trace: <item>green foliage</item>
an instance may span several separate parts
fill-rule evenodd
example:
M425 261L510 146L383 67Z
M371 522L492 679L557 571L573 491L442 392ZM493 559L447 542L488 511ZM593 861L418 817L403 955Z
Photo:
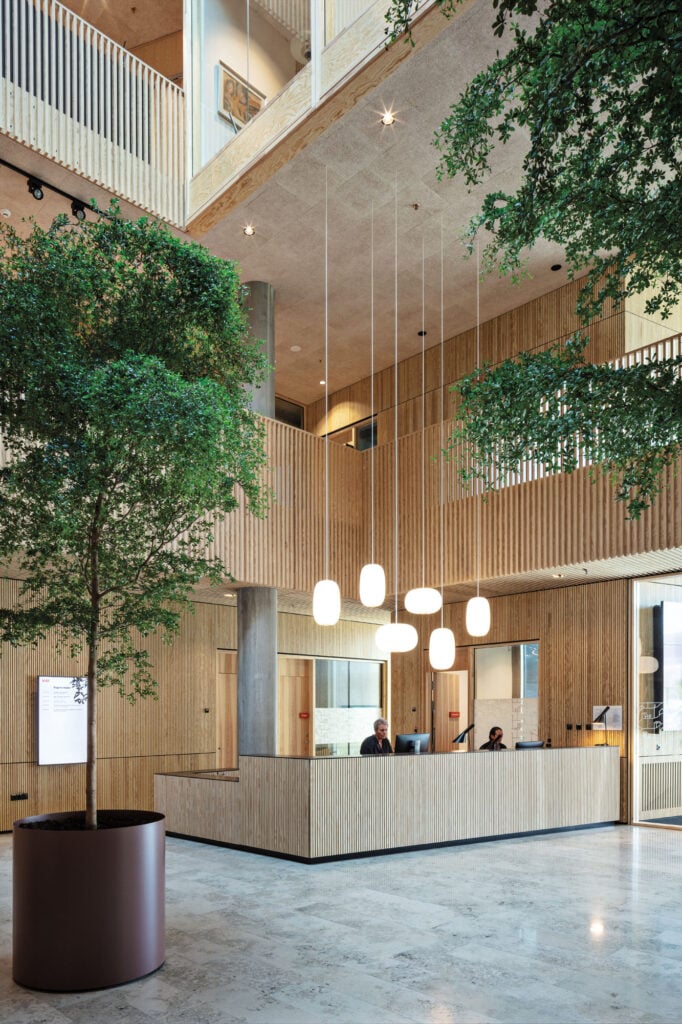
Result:
M519 186L513 194L498 189L487 194L468 229L469 246L483 228L489 240L482 251L483 268L521 277L528 252L540 238L564 249L570 277L587 272L577 308L584 324L600 314L607 298L618 304L629 295L650 291L645 312L666 317L679 299L682 286L682 189L679 172L682 132L682 6L673 0L588 0L582 4L571 0L493 0L495 36L510 35L509 49L469 82L436 133L435 143L441 154L438 175L461 179L470 190L483 184L491 173L493 153L516 135L527 141ZM620 369L584 364L581 344L571 343L565 348L518 358L474 373L458 384L460 424L452 438L469 442L474 465L464 476L514 472L525 459L534 459L551 472L575 470L577 438L585 455L615 479L617 496L636 519L661 489L661 471L679 457L682 414L678 359ZM409 35L419 0L394 0L387 17L391 39ZM448 17L461 0L436 0Z
M587 363L583 358L585 339L575 335L567 344L538 353L523 353L518 357L467 375L452 388L458 399L459 423L450 440L450 449L464 442L472 456L470 466L459 471L465 482L479 477L490 490L508 473L515 473L526 460L542 466L547 473L571 473L586 459L611 477L616 489L616 499L625 503L629 518L638 519L661 490L663 469L674 465L682 453L682 358L641 363L621 368Z
M264 464L263 429L248 408L248 384L257 384L267 369L257 343L248 340L236 268L196 245L183 243L159 224L143 220L133 224L116 217L72 227L59 220L47 232L35 227L26 239L3 227L0 272L0 430L11 457L0 473L0 562L16 567L24 579L19 607L0 609L0 639L18 646L54 635L75 654L84 649L95 655L92 685L115 684L130 700L155 692L147 654L139 648L139 639L159 630L167 640L176 632L193 586L204 576L219 581L228 569L206 557L213 524L238 506L237 486L251 511L262 516L267 500L259 479Z
M585 322L598 315L607 297L616 300L653 288L645 311L667 315L678 300L682 283L682 238L679 215L682 199L679 170L682 129L682 9L676 0L590 0L581 4L570 0L493 0L495 35L511 32L512 48L471 80L436 133L435 143L442 155L439 176L461 177L469 188L484 182L490 173L492 152L520 132L527 142L520 186L513 194L499 190L488 193L469 228L472 237L483 228L492 236L483 252L484 266L517 276L532 245L541 237L564 249L571 276L589 270L578 308ZM395 37L409 28L416 6L409 0L395 0L387 16ZM459 0L439 0L446 13L451 14Z

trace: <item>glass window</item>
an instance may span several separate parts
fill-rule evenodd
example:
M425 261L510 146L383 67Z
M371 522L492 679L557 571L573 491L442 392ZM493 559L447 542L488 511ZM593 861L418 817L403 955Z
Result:
M351 661L335 659L315 659L315 702L314 731L315 753L319 756L340 756L357 755L363 739L372 733L374 720L382 715L381 698L382 664L378 662Z

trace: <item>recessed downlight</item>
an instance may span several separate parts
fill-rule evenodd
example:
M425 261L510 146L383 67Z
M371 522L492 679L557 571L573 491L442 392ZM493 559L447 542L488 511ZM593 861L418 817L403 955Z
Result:
M561 270L562 268L562 264L558 263L551 265L551 271L556 272Z
M244 226L243 231L244 234L249 237L255 235L255 227L250 223Z
M385 109L382 114L380 119L380 123L386 126L390 126L394 124L396 119L394 114L391 109Z
M299 345L294 345L290 346L290 351L295 352L300 352L301 350L301 346Z

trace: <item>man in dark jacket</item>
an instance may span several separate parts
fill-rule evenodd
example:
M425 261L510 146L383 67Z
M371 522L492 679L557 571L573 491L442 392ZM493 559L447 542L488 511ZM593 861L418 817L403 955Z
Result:
M390 741L388 738L388 724L387 720L383 718L379 718L374 723L374 734L368 737L361 743L360 754L364 756L369 755L376 755L389 754L393 753Z

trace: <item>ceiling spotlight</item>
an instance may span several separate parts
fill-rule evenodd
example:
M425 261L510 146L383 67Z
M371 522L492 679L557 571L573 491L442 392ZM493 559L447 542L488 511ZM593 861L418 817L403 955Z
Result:
M427 335L427 331L425 330L420 330L417 332L419 337L423 337Z
M558 263L552 265L550 269L554 272L556 272L562 269L562 265Z
M565 577L565 575L566 574L558 572L560 573L554 573L552 574L553 578L557 579L561 579Z
M71 204L71 210L72 214L80 223L86 219L86 211L84 203L79 200L74 199Z
M300 352L301 350L301 346L295 344L290 347L290 351L295 352Z
M5 218L10 218L11 216L11 210L8 208L4 208L0 210L0 215Z
M396 119L394 114L393 114L392 110L385 110L382 115L380 119L380 123L386 126L390 126L394 124Z
M255 229L253 225L249 223L249 224L245 225L243 229L243 233L247 236L251 236L255 235Z
M28 183L28 190L38 202L44 198L44 187L41 182L33 178L28 178L27 185Z
M320 385L324 386L326 383L326 381L325 380L321 380L319 381Z

